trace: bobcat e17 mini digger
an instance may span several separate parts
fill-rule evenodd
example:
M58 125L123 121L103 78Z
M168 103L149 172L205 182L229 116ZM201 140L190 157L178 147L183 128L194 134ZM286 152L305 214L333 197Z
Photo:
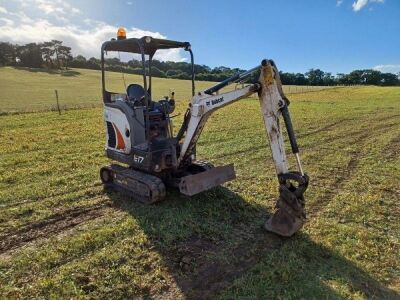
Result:
M276 213L264 223L267 230L283 236L290 236L300 229L305 220L304 199L303 195L308 185L308 177L303 171L300 161L299 152L288 109L289 102L283 92L278 70L273 60L263 60L260 65L250 70L227 79L204 91L195 92L194 61L190 43L155 38L148 36L140 38L127 38L124 30L120 28L118 32L118 38L103 43L101 50L102 84L106 133L106 156L125 165L114 164L100 168L100 176L104 185L126 193L136 200L148 204L160 201L165 197L166 188L177 188L183 194L190 196L212 188L235 178L233 165L215 167L209 163L196 160L196 144L208 119L213 112L238 100L244 99L254 93L258 93L265 126L270 145L279 183L279 196L276 206ZM191 60L192 98L179 131L174 136L170 114L175 110L174 96L157 101L152 97L151 64L154 55L158 50L180 48L189 52ZM105 57L106 52L126 52L140 54L142 62L143 85L131 84L126 88L126 93L114 93L106 90ZM292 150L296 159L298 171L289 171L284 146L283 138L279 122L281 116L285 124ZM241 82L258 72L260 73L258 82L243 86L242 88L219 94L220 90L229 84Z

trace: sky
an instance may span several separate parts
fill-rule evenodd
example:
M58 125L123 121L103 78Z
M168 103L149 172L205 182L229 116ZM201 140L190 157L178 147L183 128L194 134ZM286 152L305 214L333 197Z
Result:
M220 66L236 67L248 69L258 65L264 57L273 59L281 70L288 72L305 72L311 68L318 68L331 73L346 73L356 69L372 68L385 72L400 73L400 0L271 0L239 1L206 0L198 1L172 0L165 1L143 0L114 1L98 0L0 0L0 40L16 43L40 42L53 39L61 40L71 48L74 55L81 54L87 57L99 57L102 42L115 37L117 28L121 26L126 27L128 37L140 37L144 35L181 41L190 41L194 54L196 63L213 67ZM173 49L159 54L157 58L162 60L187 61L189 56L182 50Z

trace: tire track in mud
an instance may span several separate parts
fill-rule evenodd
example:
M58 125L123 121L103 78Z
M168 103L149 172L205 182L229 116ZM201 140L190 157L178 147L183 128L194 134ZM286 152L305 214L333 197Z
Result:
M213 159L215 159L224 158L247 153L252 153L262 149L269 149L269 145L267 141L266 143L267 144L254 147L255 146L252 147L224 154L220 154L216 156L213 157ZM338 136L333 137L335 138L325 140L317 144L319 145L322 143L327 143L338 140L338 139L343 138L345 138L340 135ZM311 136L320 132L321 131L317 131L309 134L307 134L307 136ZM331 128L335 126L333 125L332 125Z
M325 185L325 191L321 197L320 196L307 211L307 217L313 217L321 211L338 193L342 188L346 182L350 180L362 157L358 155L358 152L352 152L351 157L345 168L341 170L339 176L335 179L333 183L330 184L329 189Z
M297 135L297 138L301 138L311 136L319 133L330 129L336 127L336 125L342 124L345 122L352 121L352 119L346 118L342 118L344 119L340 119L332 123L326 125L322 127L312 131Z
M350 158L348 162L344 168L339 168L335 175L337 175L336 179L329 186L326 186L324 193L319 197L307 211L307 216L315 218L316 215L320 213L325 206L340 192L345 184L352 179L354 173L363 157L360 150L363 146L368 138L372 136L370 132L364 130L356 133L351 133L352 138L357 137L357 149L353 149L350 153ZM380 129L384 129L384 127Z
M102 216L107 208L112 206L112 202L108 201L90 206L74 208L58 213L54 214L46 219L31 223L20 229L0 235L0 255L11 250L19 248L26 244L34 241L40 238L48 237L74 227L88 221Z
M30 216L35 213L35 207L27 209L23 207L17 211L13 213L9 213L6 218L2 217L0 220L0 236L7 234L13 230L9 228L10 222L17 220L21 223L18 227L23 227L29 225L30 220ZM72 202L77 203L82 203L83 206L86 201L95 200L101 200L103 194L105 193L102 191L98 191L100 192L90 193L75 197ZM60 211L64 207L66 203L71 203L68 200L64 201L66 199L61 199L57 203L53 203L47 204L46 202L42 208L51 210L50 213L56 211ZM7 212L8 207L1 209L6 212ZM48 198L51 199L51 197Z
M72 194L76 192L82 191L83 187L79 187L63 192L58 192L47 195L41 196L34 196L29 199L21 199L20 201L11 203L0 204L0 209L5 209L12 208L18 206L32 203L37 202L42 202L52 198L57 197L64 196ZM84 187L85 191L86 191L84 195L80 196L78 196L78 200L79 199L90 196L97 196L101 194L103 192L94 191L89 189L94 188L102 186L102 183L95 183L97 184L89 185Z
M349 119L342 119L329 124L328 124L321 128L316 129L316 130L301 134L298 134L297 137L298 138L306 137L314 135L319 133L325 130L333 128L339 124L343 123L344 122L349 121ZM233 156L256 151L260 150L264 148L268 148L269 146L267 142L266 145L264 145L258 146L236 151L229 153L225 154L221 154L214 157L215 159ZM217 140L220 142L225 142L225 139L220 139L222 140ZM226 137L226 141L230 140L232 139Z
M327 124L324 126L308 132L302 133L297 134L297 138L302 138L312 136L319 133L336 127L341 124L351 122L355 122L363 120L364 116L357 118L346 118L340 119L331 123ZM259 150L265 147L264 145L254 148L242 150L239 150L235 152L226 154L227 155L221 154L214 158L221 158L249 152L252 150ZM205 142L201 142L198 144L202 146L207 145L212 145L227 142L233 139L230 137L224 137L219 139ZM399 117L400 115L396 114L385 117L374 118L374 121L379 122L379 121L388 120ZM249 130L253 127L244 127L236 130L240 131ZM332 141L328 137L327 141ZM268 148L268 142L267 145Z
M312 207L307 210L308 216L315 217L338 193L347 182L350 181L361 160L363 159L362 152L360 151L363 147L367 139L378 134L379 131L391 129L392 128L398 126L398 123L391 123L387 124L380 124L367 130L365 129L353 132L349 132L348 136L342 137L330 137L327 142L330 143L340 140L342 141L351 137L351 139L357 141L356 148L350 152L350 159L345 167L337 169L337 173L338 177L330 184L329 190L327 186L322 196L314 202ZM399 117L400 115L392 115L392 116L373 119L376 120L388 120ZM390 145L398 143L400 144L400 137L398 142L396 138L391 141Z

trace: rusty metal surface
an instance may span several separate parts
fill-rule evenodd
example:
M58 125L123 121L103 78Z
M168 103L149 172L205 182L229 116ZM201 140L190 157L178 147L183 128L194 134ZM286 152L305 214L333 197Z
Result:
M179 187L181 193L190 196L194 195L217 186L231 180L235 179L236 177L233 164L228 165L216 167L206 171L193 175L189 175L182 178Z

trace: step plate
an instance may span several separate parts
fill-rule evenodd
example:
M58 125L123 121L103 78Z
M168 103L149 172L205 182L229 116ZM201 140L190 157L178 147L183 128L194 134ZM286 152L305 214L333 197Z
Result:
M186 176L181 178L179 185L180 192L185 195L192 196L201 192L205 191L222 184L228 181L235 179L236 177L233 164L217 167L211 169L197 174L191 175Z

